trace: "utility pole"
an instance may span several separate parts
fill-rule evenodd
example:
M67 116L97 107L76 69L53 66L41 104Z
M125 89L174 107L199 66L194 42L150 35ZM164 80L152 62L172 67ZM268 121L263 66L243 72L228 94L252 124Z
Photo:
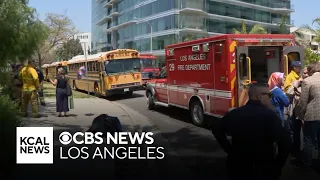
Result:
M152 46L153 42L153 31L152 24L150 22L146 21L145 22L150 25L150 54L152 54L153 48L153 44Z
M85 67L86 71L87 85L88 85L87 89L88 97L90 96L89 84L88 69L88 62L87 55L86 44L87 43L83 42L84 46L84 50L85 60Z

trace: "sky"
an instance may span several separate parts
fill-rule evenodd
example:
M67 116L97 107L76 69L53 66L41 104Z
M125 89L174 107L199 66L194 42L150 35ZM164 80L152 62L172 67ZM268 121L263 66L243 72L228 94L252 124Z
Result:
M45 19L47 13L51 13L66 14L72 21L75 25L78 31L81 32L91 32L91 0L29 0L29 6L36 8L37 12L40 17L41 21Z
M72 20L79 32L91 32L91 0L30 0L29 5L37 9L40 19L44 19L46 13L57 13L62 14L66 13L67 16ZM298 27L304 25L312 25L313 19L320 17L320 13L317 13L320 6L320 0L291 0L291 2L294 7L295 12L291 14L291 18L294 22L294 25Z

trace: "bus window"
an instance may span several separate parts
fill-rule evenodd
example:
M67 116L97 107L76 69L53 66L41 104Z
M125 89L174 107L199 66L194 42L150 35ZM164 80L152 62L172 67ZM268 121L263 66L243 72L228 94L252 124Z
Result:
M96 62L92 62L92 71L96 72L97 70L96 69L96 65L97 63Z

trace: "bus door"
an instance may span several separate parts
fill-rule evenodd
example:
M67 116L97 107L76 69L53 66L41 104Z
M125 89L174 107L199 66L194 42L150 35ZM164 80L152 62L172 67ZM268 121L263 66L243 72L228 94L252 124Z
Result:
M237 87L238 91L236 92L237 94L237 103L238 107L242 106L246 104L248 100L248 89L249 85L251 82L251 60L248 55L249 54L248 49L248 47L244 46L240 46L236 48L237 56L236 67L237 65Z
M287 77L288 73L289 74L292 69L291 64L294 61L299 61L304 65L303 59L304 55L304 51L303 47L299 46L284 46L283 49L283 63L282 61L283 67L283 71Z
M103 61L99 62L101 61L97 61L99 70L99 77L100 81L99 83L100 89L99 89L101 94L103 94L105 91L106 90L104 80L104 74L105 70L104 66L105 67L103 63L104 63Z

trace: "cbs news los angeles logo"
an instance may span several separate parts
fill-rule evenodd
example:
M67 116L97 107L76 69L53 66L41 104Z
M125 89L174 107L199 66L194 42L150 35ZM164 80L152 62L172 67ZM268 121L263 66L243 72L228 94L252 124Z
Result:
M103 138L103 133L79 132L72 134L68 132L62 132L59 136L59 155L59 159L106 159L109 157L112 159L163 159L165 156L163 147L156 147L151 145L155 142L154 141L152 132L133 133L129 132L121 132L113 134L107 133L105 138ZM54 145L53 132L53 127L17 127L17 164L53 164L53 149ZM108 145L112 144L117 145L117 147L113 146L109 147L105 146L88 146L91 145L104 145L102 144ZM142 149L141 144L149 145L145 149Z

